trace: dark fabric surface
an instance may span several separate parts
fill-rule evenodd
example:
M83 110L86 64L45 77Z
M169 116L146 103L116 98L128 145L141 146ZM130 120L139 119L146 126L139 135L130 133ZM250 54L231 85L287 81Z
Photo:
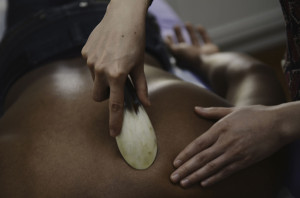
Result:
M288 81L291 94L293 100L300 100L300 0L280 0L286 24L287 43L286 62L283 69L286 75L287 81Z

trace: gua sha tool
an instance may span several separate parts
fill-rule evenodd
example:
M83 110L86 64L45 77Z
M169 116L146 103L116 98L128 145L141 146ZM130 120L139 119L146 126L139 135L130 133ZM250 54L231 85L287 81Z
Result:
M149 118L144 108L138 98L135 89L132 84L129 77L126 82L124 96L125 103L123 123L120 135L116 137L117 144L121 154L127 163L133 168L141 170L149 168L153 163L156 157L157 151L157 145L156 136L153 127Z

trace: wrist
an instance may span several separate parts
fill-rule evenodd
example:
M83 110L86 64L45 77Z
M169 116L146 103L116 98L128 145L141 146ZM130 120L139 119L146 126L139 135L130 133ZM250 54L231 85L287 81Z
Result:
M147 8L147 4L145 0L111 0L107 8L106 15L110 16L108 17L110 18L114 18L118 20L119 22L123 21L122 23L125 25L132 27L143 27L145 22L148 6Z
M136 11L133 13L141 13L137 11L142 11L142 13L146 13L148 9L152 2L152 0L110 0L110 2L108 6L108 9L113 10L119 8L120 8L123 10L132 10Z
M298 119L300 116L300 102L292 102L283 104L274 107L274 112L278 118L277 121L277 126L280 132L280 136L281 136L284 142L289 143L296 140L300 138L300 124Z
M269 129L273 130L270 132L272 133L278 137L280 142L282 143L282 145L288 144L290 142L290 138L285 127L285 118L282 117L282 110L279 104L276 106L266 107L267 111L272 118L270 122L270 124L273 126Z

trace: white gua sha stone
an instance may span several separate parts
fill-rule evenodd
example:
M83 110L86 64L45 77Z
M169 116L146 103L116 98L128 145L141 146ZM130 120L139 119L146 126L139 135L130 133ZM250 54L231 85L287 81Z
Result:
M128 79L126 83L125 94L125 103L123 123L120 135L116 137L117 144L121 154L127 163L132 167L140 170L149 168L153 163L156 157L157 151L157 145L156 136L150 120L145 110L135 94L135 90Z

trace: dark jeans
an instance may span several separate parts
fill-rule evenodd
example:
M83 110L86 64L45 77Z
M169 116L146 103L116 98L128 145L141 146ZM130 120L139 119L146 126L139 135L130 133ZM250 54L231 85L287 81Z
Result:
M84 1L86 4L80 4L79 2L71 3L56 7L52 7L48 9L43 9L35 13L30 15L18 22L11 24L7 30L0 46L0 116L5 112L3 107L6 94L10 87L16 80L27 72L40 66L47 62L59 59L80 56L81 49L86 42L89 35L97 24L101 21L106 11L107 2L95 1ZM154 17L148 15L146 21L146 51L157 58L166 68L170 65L167 51L160 36L160 32Z

